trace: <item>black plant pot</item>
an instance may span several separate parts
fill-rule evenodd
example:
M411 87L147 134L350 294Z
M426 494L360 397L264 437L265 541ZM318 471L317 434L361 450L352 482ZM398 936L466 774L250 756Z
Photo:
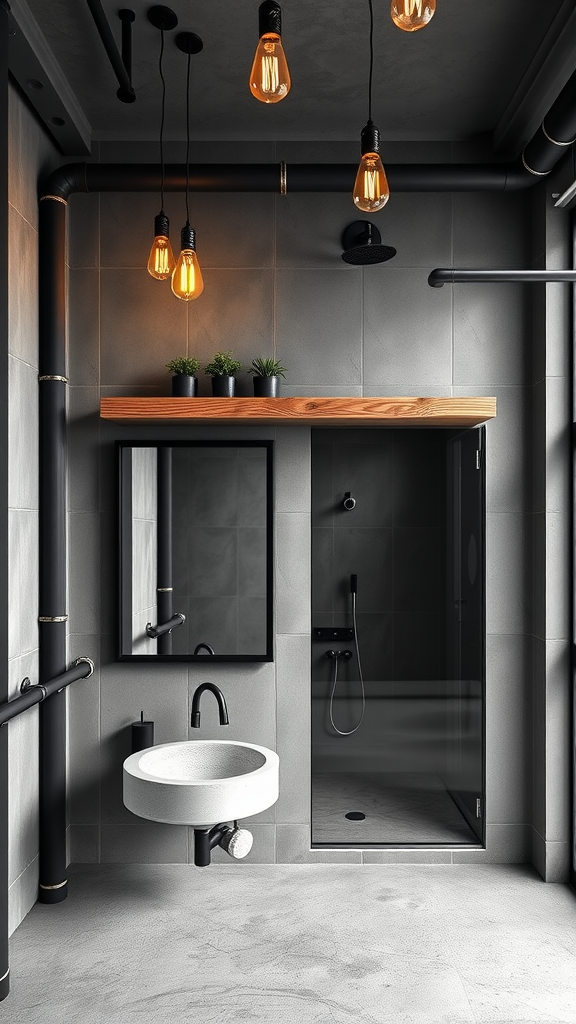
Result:
M213 397L233 397L235 388L235 377L226 375L216 375L212 377L212 393Z
M172 397L196 397L198 389L198 380L194 375L177 374L172 377Z
M254 375L253 380L255 397L277 397L279 389L279 375L268 376Z

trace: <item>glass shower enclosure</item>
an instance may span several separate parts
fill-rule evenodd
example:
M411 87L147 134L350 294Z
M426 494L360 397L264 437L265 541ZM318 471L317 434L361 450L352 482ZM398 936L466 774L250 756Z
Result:
M482 846L484 838L485 664L485 429L315 429L312 433L312 840L313 846Z

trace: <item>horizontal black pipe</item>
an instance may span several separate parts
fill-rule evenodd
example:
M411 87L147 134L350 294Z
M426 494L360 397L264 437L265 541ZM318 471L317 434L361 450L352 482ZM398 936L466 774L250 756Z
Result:
M537 179L518 164L386 164L386 171L391 192L455 192L510 191L532 186ZM154 164L106 164L76 163L65 165L53 172L43 187L44 194L57 196L64 199L75 192L154 192L160 188L162 180L161 166ZM196 192L280 192L283 169L281 164L191 164L189 170L190 189ZM285 168L286 194L306 192L352 192L358 164L287 164ZM184 191L186 186L186 165L167 164L165 168L164 189L171 192Z
M183 613L175 613L169 620L163 623L153 626L149 622L146 628L146 632L148 636L154 639L160 637L161 635L185 622L185 617Z
M209 866L211 862L211 851L218 844L225 834L228 828L227 824L218 824L209 829L194 829L194 862L195 866Z
M0 705L0 726L4 724L43 700L81 678L86 678L93 673L93 663L85 658L57 677L41 685L31 684L20 696Z
M428 282L431 287L441 288L445 283L500 282L504 283L509 282L540 283L568 282L576 283L576 270L507 270L436 268L429 275Z
M133 102L136 98L129 76L117 47L111 30L100 0L86 0L110 62L119 84L117 95L123 102Z

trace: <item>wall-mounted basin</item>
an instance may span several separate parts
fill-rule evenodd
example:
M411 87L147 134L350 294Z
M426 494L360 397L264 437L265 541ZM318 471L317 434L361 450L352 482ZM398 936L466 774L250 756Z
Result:
M253 744L223 740L194 740L159 745L136 752L125 760L123 768L123 798L125 806L134 813L146 819L173 824L185 824L198 828L211 828L214 824L252 816L271 806L278 799L279 756L270 749Z

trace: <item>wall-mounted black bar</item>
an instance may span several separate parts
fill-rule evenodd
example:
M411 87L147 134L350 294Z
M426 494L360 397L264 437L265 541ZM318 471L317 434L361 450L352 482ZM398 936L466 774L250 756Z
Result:
M117 95L122 102L134 102L136 98L129 76L115 42L114 38L103 9L100 0L86 0L110 62L119 83Z
M173 616L172 538L172 448L159 446L157 456L157 613L159 622L165 623L171 620ZM161 634L157 633L158 639L157 654L172 654L172 629L166 629Z
M45 684L32 684L27 677L21 684L21 696L0 704L0 727L30 708L42 702L53 694L58 692L77 680L83 678L88 678L93 674L94 664L89 658L83 657L78 659L72 667L57 677L50 680Z
M157 638L166 632L184 623L185 621L185 615L182 613L175 613L169 621L153 626L149 623L147 624L146 631L147 635L152 638Z
M500 270L435 268L429 275L428 282L431 287L441 288L446 283L518 282L531 283L546 283L563 282L576 283L576 270Z

